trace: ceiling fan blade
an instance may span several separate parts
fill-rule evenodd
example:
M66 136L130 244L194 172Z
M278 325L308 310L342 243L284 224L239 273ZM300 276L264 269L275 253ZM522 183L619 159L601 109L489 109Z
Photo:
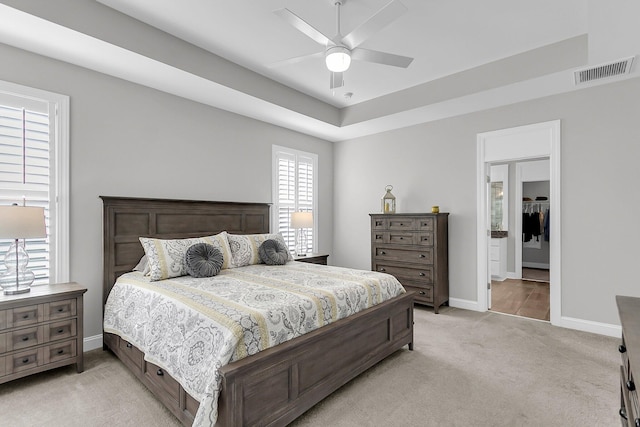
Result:
M360 48L356 48L351 53L352 59L376 63L398 67L407 68L412 62L414 58L377 51Z
M343 38L342 41L345 45L351 49L355 48L372 35L380 30L395 20L407 11L407 8L399 1L393 0L377 12L370 18Z
M320 44L326 46L333 43L330 38L325 35L288 9L284 8L274 11L274 13L286 21L295 28L315 41Z
M276 68L284 66L291 65L310 59L315 58L320 58L324 57L325 53L323 52L316 52L318 53L308 54L304 55L290 58L272 63L267 65L267 68Z
M331 72L330 81L330 89L333 89L341 87L344 85L343 74L342 72Z

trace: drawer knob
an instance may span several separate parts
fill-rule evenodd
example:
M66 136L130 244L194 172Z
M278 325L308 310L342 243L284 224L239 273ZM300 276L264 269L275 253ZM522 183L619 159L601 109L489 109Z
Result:
M28 319L29 318L29 314L25 314L21 317L24 319Z
M28 358L23 358L22 361L23 364L29 363L30 359Z
M629 379L626 383L626 385L629 391L634 391L636 389L635 386L634 381L630 380Z
M386 255L386 252L385 251L381 251L380 254L382 255Z
M424 291L419 291L419 294L422 295L426 295L426 292Z
M29 340L29 336L23 336L22 339L22 341L27 341Z
M163 376L164 374L163 370L162 369L158 369L156 373L159 376Z
M378 270L381 272L387 271L386 270L386 269L382 267Z
M126 346L128 348L132 348L133 347L131 343L127 343Z
M401 240L403 240L403 237L398 238Z
M58 355L60 355L64 353L64 350L63 349L59 349L57 352Z
M401 223L400 222L400 226L403 226L405 224Z
M420 271L419 276L424 277L425 275L425 273L421 272Z
M618 350L620 353L624 353L626 352L626 348L623 344L619 345Z
M619 413L620 416L626 420L628 420L628 418L626 414L626 412L624 408L620 408Z
M419 258L425 258L425 255L423 254L419 254Z
M64 329L62 328L58 329L57 332L58 334L62 334L64 331Z
M635 421L635 425L636 427L640 427L640 418L636 418Z
M63 312L64 310L64 308L63 307L59 307L57 310L57 312Z

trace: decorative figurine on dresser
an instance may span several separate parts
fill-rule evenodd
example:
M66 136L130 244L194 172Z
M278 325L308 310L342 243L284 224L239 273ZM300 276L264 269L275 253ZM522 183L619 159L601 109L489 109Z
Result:
M409 213L405 214L371 214L371 258L372 270L391 274L399 280L407 291L416 291L415 303L433 306L437 315L440 306L448 302L449 296L448 261L448 213Z

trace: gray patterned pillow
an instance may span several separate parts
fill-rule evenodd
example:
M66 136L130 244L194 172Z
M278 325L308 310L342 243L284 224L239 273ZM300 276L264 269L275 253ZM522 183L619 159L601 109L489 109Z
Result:
M278 240L272 239L268 239L261 243L258 250L259 256L262 262L269 265L281 265L286 264L289 256L289 252L285 244Z
M221 270L223 263L223 256L221 251L210 244L206 243L196 243L188 248L185 255L185 264L187 273L193 277L199 278L206 277L211 277L217 275Z

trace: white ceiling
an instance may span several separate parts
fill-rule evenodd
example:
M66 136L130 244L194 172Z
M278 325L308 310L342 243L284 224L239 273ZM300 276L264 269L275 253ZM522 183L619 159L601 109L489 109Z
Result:
M587 33L587 2L583 0L401 0L409 11L363 43L362 47L416 58L408 69L355 61L345 75L345 86L333 92L329 89L329 74L324 65L324 57L314 58L295 64L271 68L272 64L289 58L323 51L323 47L299 32L272 12L286 7L328 36L335 35L335 9L331 0L97 0L101 3L267 77L339 108L363 102L552 43ZM347 0L342 8L342 34L347 34L387 4L390 0ZM345 98L345 92L354 93L350 100Z

